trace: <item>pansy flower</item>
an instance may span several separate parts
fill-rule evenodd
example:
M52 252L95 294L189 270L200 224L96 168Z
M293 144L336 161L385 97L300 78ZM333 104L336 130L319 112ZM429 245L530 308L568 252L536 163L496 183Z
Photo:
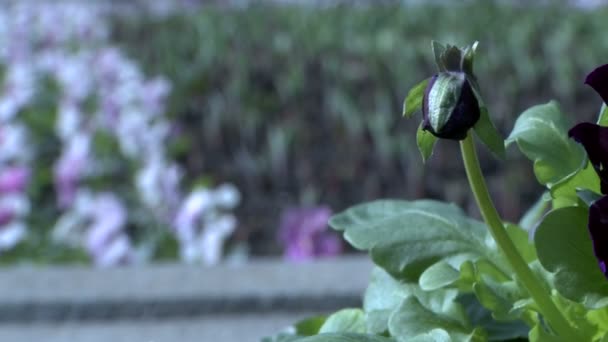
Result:
M605 276L608 277L608 235L608 127L601 126L596 124L586 122L578 124L569 131L569 136L582 145L586 151L589 159L600 179L601 191L604 196L592 203L589 209L588 228L592 239L594 252L600 267ZM608 64L596 68L587 76L585 83L591 86L602 98L605 103L608 103Z

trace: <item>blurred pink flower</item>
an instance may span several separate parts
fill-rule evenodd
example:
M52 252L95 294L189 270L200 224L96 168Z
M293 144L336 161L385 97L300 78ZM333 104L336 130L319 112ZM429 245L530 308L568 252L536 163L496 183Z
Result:
M0 173L0 194L4 193L17 192L23 192L26 186L29 179L30 172L28 168L21 166L13 166L4 169Z
M332 213L330 208L325 206L320 207L298 208L287 209L282 215L279 231L279 240L283 245L285 249L285 257L290 260L296 261L300 261L312 259L319 257L332 256L339 255L342 251L342 244L340 238L334 233L327 231L328 226L327 223Z

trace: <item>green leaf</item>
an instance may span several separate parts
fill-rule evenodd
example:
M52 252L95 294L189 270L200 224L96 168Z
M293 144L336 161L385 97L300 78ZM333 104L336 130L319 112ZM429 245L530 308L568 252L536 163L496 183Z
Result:
M550 191L553 202L553 207L556 208L579 205L579 198L577 193L578 189L587 189L594 192L600 192L600 181L597 173L592 166L588 162L587 166L580 170L575 174L553 185Z
M418 127L417 134L416 133L417 145L423 160L425 163L432 154L434 146L437 140L437 138L429 132L422 129L422 124Z
M515 245L520 254L524 260L528 263L530 263L537 259L536 251L534 244L530 241L530 237L528 232L522 228L516 225L512 224L506 224L506 229L509 236Z
M478 102L480 110L480 117L474 128L475 132L485 146L499 158L504 160L505 154L505 143L504 139L492 122L486 105L481 95L479 85L476 78L472 74L467 76L467 80L469 83Z
M516 142L523 154L534 162L534 172L540 183L546 185L550 188L555 184L574 174L586 164L586 156L582 148L567 136L567 131L570 126L555 102L551 101L547 104L534 106L522 113L517 120L514 128L507 140L507 145Z
M366 314L366 320L367 330L369 333L382 334L388 330L388 321L391 314L400 304L404 298L413 292L411 285L407 285L396 280L381 268L375 267L372 272L370 283L365 293L363 301L363 307Z
M505 143L504 139L500 133L493 124L490 118L487 108L484 106L480 105L480 117L478 121L474 127L475 132L485 146L499 158L504 160L505 156Z
M565 316L568 321L578 330L582 340L589 341L597 341L603 334L598 325L590 316L590 312L584 305L568 300L556 293L552 297L558 308Z
M458 300L463 306L473 326L477 327L481 327L487 332L489 341L504 341L527 337L528 336L529 328L522 320L506 321L499 321L494 318L492 312L483 307L479 302L475 296L468 294L459 297Z
M529 337L529 341L532 342L571 342L566 339L558 337L559 336L554 335L547 331L545 329L540 323L530 330Z
M529 231L533 229L541 219L549 207L550 201L550 194L545 191L538 199L526 212L522 217L518 224L525 230Z
M349 332L356 333L366 333L365 313L360 309L352 309L343 309L329 316L325 322L320 328L319 333Z
M327 333L314 336L307 337L295 340L295 341L300 342L395 342L395 339L379 336L362 334L348 333Z
M488 277L483 277L483 281L478 282L474 284L474 292L480 303L486 308L492 311L494 317L499 320L514 320L520 317L521 313L520 310L514 309L514 303L520 300L527 298L527 294L513 281L501 283L495 281Z
M435 291L427 293L428 297L427 302L433 305L425 305L417 298L413 296L407 297L390 317L389 324L389 328L391 335L396 337L398 341L409 341L421 335L425 341L429 338L425 336L434 330L434 336L443 336L440 340L453 341L485 341L486 337L482 329L473 329L467 319L464 311L460 305L454 300L457 292L451 292L447 295ZM445 339L445 335L449 335L449 339Z
M321 328L324 324L327 318L326 316L320 315L319 316L315 316L304 319L298 322L294 326L296 335L304 336L308 336L318 334Z
M608 126L608 107L604 102L601 107L600 112L598 119L597 124L603 126Z
M421 110L425 91L430 79L425 79L410 89L404 101L403 106L403 114L406 118L410 118L415 112Z
M439 261L439 262L431 266L424 271L421 275L419 281L419 285L423 290L430 291L445 287L450 285L456 282L460 277L460 273L458 269L453 267L448 263L443 261Z
M587 219L588 211L580 207L565 207L554 210L547 214L536 230L534 239L539 259L545 269L555 273L555 287L562 296L573 301L582 303L589 308L598 308L608 305L608 283L602 273L594 256L592 244L587 227Z
M299 321L293 325L289 328L289 332L282 332L274 336L270 337L263 338L261 342L292 342L306 336L310 336L318 334L321 327L324 323L326 319L326 317L322 315L307 318Z
M509 268L501 255L497 252L484 224L478 221L468 218L463 211L454 205L430 200L409 201L393 200L380 200L369 203L358 205L332 217L329 223L335 229L344 231L344 236L355 248L370 251L372 259L396 278L416 282L422 273L430 266L441 260L458 269L464 260L476 260L482 258L493 261L505 274L510 274Z
M447 70L443 62L443 58L442 57L446 50L446 47L442 44L438 42L433 40L431 43L435 61L439 72L442 72Z

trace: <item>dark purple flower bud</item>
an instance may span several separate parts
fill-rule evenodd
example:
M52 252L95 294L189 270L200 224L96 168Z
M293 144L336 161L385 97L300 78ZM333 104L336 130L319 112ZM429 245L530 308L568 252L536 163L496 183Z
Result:
M601 192L604 194L608 194L608 128L591 123L585 123L587 122L578 124L568 131L569 136L579 143L582 144L586 151L590 161L600 178L601 184Z
M593 88L603 99L604 103L608 104L608 63L599 67L594 70L587 76L585 80L585 84L587 84Z
M441 72L431 78L424 93L422 109L423 113L423 129L430 132L437 137L442 138L456 140L462 140L466 138L468 130L476 124L480 117L480 111L478 101L468 80L465 73L461 72Z
M608 196L604 196L592 204L589 209L589 220L588 227L593 244L594 253L598 261L600 268L606 277L608 278L607 266L608 260L608 235Z

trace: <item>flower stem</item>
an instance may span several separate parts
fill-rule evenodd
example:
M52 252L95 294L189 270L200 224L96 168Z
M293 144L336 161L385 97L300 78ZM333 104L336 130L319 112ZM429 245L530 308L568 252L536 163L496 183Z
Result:
M478 160L473 139L469 131L468 137L460 142L461 151L469 183L482 216L499 248L510 264L517 278L526 289L553 330L560 336L570 341L580 341L580 336L563 315L552 300L550 294L544 289L539 280L526 263L507 233L500 217L489 194Z

